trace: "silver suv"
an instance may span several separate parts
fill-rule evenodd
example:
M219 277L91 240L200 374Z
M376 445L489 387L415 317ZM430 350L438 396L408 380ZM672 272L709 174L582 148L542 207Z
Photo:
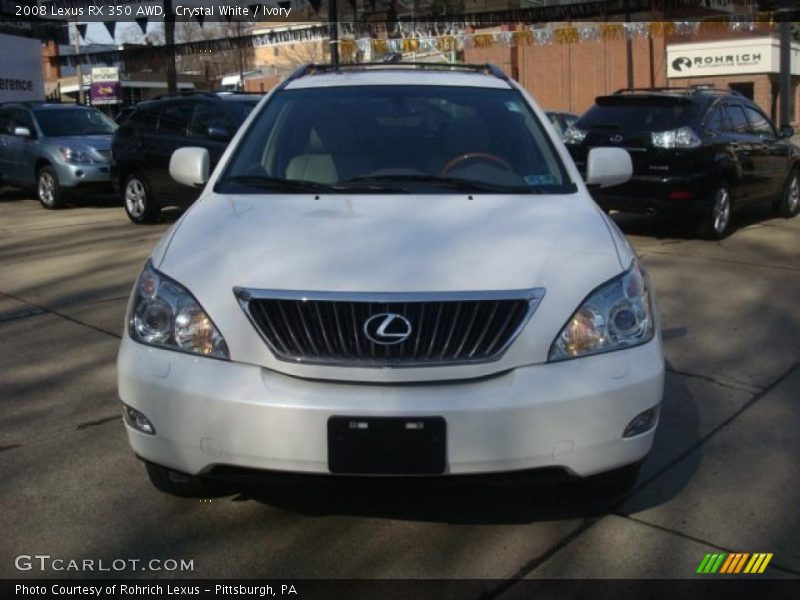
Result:
M17 103L0 106L0 180L2 184L27 188L35 186L39 200L45 208L54 209L63 206L69 193L79 187L110 187L111 139L117 125L97 109L85 106L35 103Z

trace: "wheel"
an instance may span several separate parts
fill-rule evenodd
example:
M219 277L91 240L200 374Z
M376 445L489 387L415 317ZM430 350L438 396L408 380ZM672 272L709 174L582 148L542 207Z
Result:
M776 215L786 218L790 218L796 216L800 211L800 174L797 169L793 169L790 174L785 184L781 197L775 205Z
M717 240L724 238L730 232L730 228L732 208L730 190L727 184L721 184L715 191L713 195L712 200L702 221L698 229L698 236L704 239Z
M201 477L188 475L150 462L145 462L148 476L153 486L160 491L173 495L183 497L202 497L219 496L222 489L211 482Z
M584 492L587 496L606 498L616 498L627 494L634 486L637 480L643 461L643 460L627 466L589 477L582 482Z
M54 168L48 165L41 168L37 175L37 194L41 204L44 208L53 210L54 209L62 208L66 198L66 194L59 183L57 174Z
M123 198L126 214L133 223L138 224L154 223L160 215L160 208L151 192L150 187L146 179L137 173L133 173L126 177L123 187Z

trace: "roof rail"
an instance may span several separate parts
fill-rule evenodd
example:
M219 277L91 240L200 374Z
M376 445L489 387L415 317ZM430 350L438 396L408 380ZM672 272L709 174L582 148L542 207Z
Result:
M179 91L176 93L172 93L162 94L154 97L149 100L158 100L170 98L175 98L199 95L210 97L216 96L215 92L211 92L202 90L187 90L183 91Z
M667 93L688 95L693 94L726 95L736 95L741 96L742 94L735 90L729 88L723 89L719 89L707 84L695 85L683 87L660 87L638 88L624 88L616 90L612 95L620 95L640 93Z
M377 62L373 63L348 63L336 65L311 63L303 66L292 73L283 83L287 83L295 79L317 72L330 72L354 70L408 69L458 71L468 71L480 73L486 73L503 80L508 80L508 76L497 65L489 63L481 64L470 64L466 63L460 64L438 63L404 62Z

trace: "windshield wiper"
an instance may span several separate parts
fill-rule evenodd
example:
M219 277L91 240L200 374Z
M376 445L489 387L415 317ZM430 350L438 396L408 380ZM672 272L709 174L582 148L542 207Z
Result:
M278 178L263 175L242 175L227 178L223 183L230 183L234 184L265 189L280 190L284 191L286 190L304 192L330 192L332 188L328 185L310 181Z
M479 191L505 193L542 193L542 191L528 185L512 186L468 179L424 174L385 174L387 175L363 176L352 178L347 182L387 182L391 181L428 183L448 187L461 192Z

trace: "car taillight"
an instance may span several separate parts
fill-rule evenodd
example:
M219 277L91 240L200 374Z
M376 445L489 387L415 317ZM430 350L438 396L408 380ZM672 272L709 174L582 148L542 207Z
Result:
M692 148L699 147L703 141L697 135L691 127L685 126L674 130L651 133L651 142L654 147L667 149L680 148Z

